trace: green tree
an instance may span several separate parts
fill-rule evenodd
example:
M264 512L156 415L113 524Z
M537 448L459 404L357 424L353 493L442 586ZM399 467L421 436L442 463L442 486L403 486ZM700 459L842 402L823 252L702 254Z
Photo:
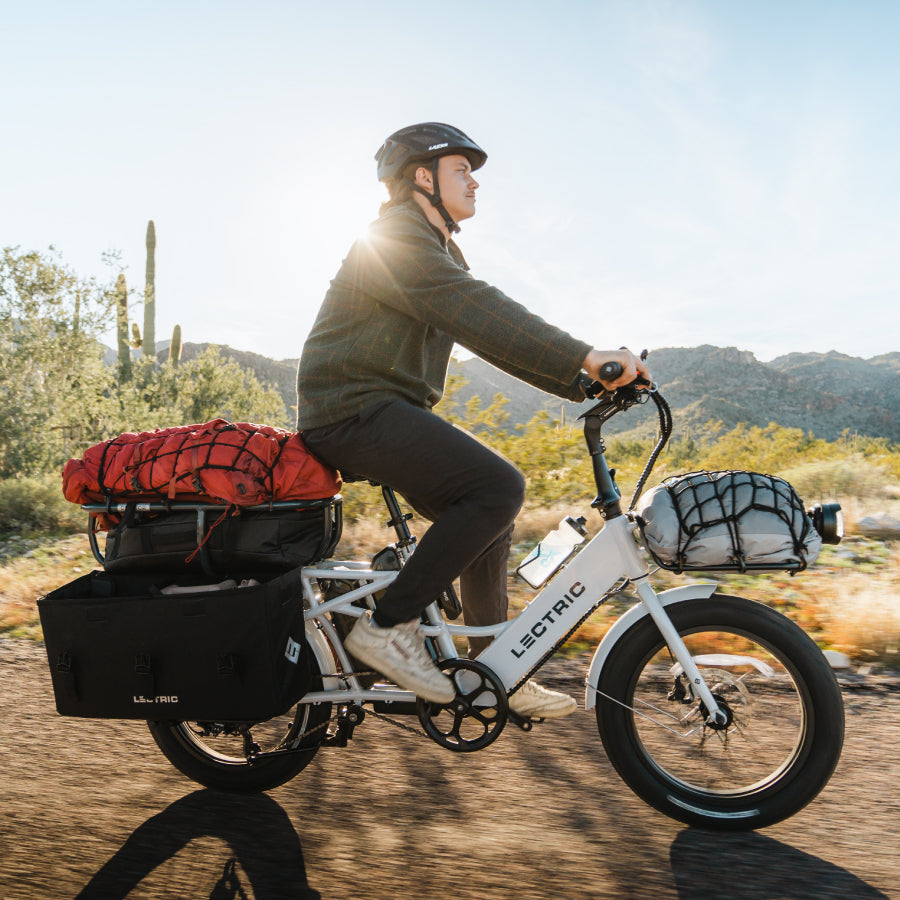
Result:
M98 336L112 319L112 298L109 288L75 274L52 247L44 254L6 247L0 257L0 478L41 473L54 465L86 439L90 439L116 409L109 393L111 371L104 365Z
M217 348L209 348L201 357L186 363L157 366L152 356L133 361L129 379L123 383L117 376L117 368L104 362L105 349L98 339L116 319L116 288L78 277L52 248L45 254L5 248L0 259L0 479L35 475L57 471L69 456L79 455L86 446L127 431L201 422L217 417L291 427L281 394L232 361L223 359Z
M773 473L797 463L802 457L824 459L833 455L835 449L826 442L799 428L788 428L772 423L763 428L741 424L722 435L701 454L702 467L709 469L744 469Z
M166 425L200 423L219 416L233 421L249 421L291 428L284 402L276 388L262 383L254 374L242 368L236 361L223 358L218 347L210 346L196 359L176 364L170 361L158 369L149 369L142 394L151 418L155 419L153 427L161 426L163 417Z

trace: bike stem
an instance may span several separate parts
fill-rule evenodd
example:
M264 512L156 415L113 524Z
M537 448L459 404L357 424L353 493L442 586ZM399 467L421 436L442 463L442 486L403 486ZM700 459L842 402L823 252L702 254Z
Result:
M591 459L597 494L591 504L592 508L598 509L602 517L607 520L623 515L620 503L621 494L615 480L615 470L609 468L605 458L605 446L602 436L603 421L600 416L589 412L585 415L584 436Z

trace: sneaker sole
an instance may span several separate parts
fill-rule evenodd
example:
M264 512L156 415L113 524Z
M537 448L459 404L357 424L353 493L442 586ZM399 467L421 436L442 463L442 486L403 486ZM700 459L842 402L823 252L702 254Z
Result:
M561 718L576 712L577 708L577 703L573 702L571 705L521 711L510 706L511 711L520 716L532 718Z

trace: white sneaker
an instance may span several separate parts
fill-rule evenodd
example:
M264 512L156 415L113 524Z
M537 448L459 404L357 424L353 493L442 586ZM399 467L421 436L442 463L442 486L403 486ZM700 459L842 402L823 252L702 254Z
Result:
M382 673L401 687L409 690L428 701L443 704L451 703L457 694L452 681L439 670L425 649L424 638L418 631L418 622L414 621L399 624L389 628L381 628L371 622L371 612L359 618L344 641L345 649L358 660Z
M578 706L575 699L563 693L547 689L534 680L528 680L515 693L508 698L509 709L521 716L533 718L554 718L566 716L574 712Z

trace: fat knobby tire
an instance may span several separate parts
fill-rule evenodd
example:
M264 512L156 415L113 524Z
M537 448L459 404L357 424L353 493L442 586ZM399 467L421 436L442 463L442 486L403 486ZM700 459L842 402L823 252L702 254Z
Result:
M843 705L839 686L821 650L794 622L772 609L754 601L717 594L708 599L697 599L669 605L666 611L679 632L725 631L744 636L765 646L789 672L795 682L803 708L805 722L796 751L786 766L751 790L705 791L672 777L655 765L640 738L633 713L607 697L629 704L639 674L648 659L664 646L658 628L649 616L636 623L619 640L608 657L599 678L596 712L599 731L608 757L621 777L635 793L660 812L690 825L718 830L743 831L767 826L791 816L811 801L826 785L840 757L844 727Z

